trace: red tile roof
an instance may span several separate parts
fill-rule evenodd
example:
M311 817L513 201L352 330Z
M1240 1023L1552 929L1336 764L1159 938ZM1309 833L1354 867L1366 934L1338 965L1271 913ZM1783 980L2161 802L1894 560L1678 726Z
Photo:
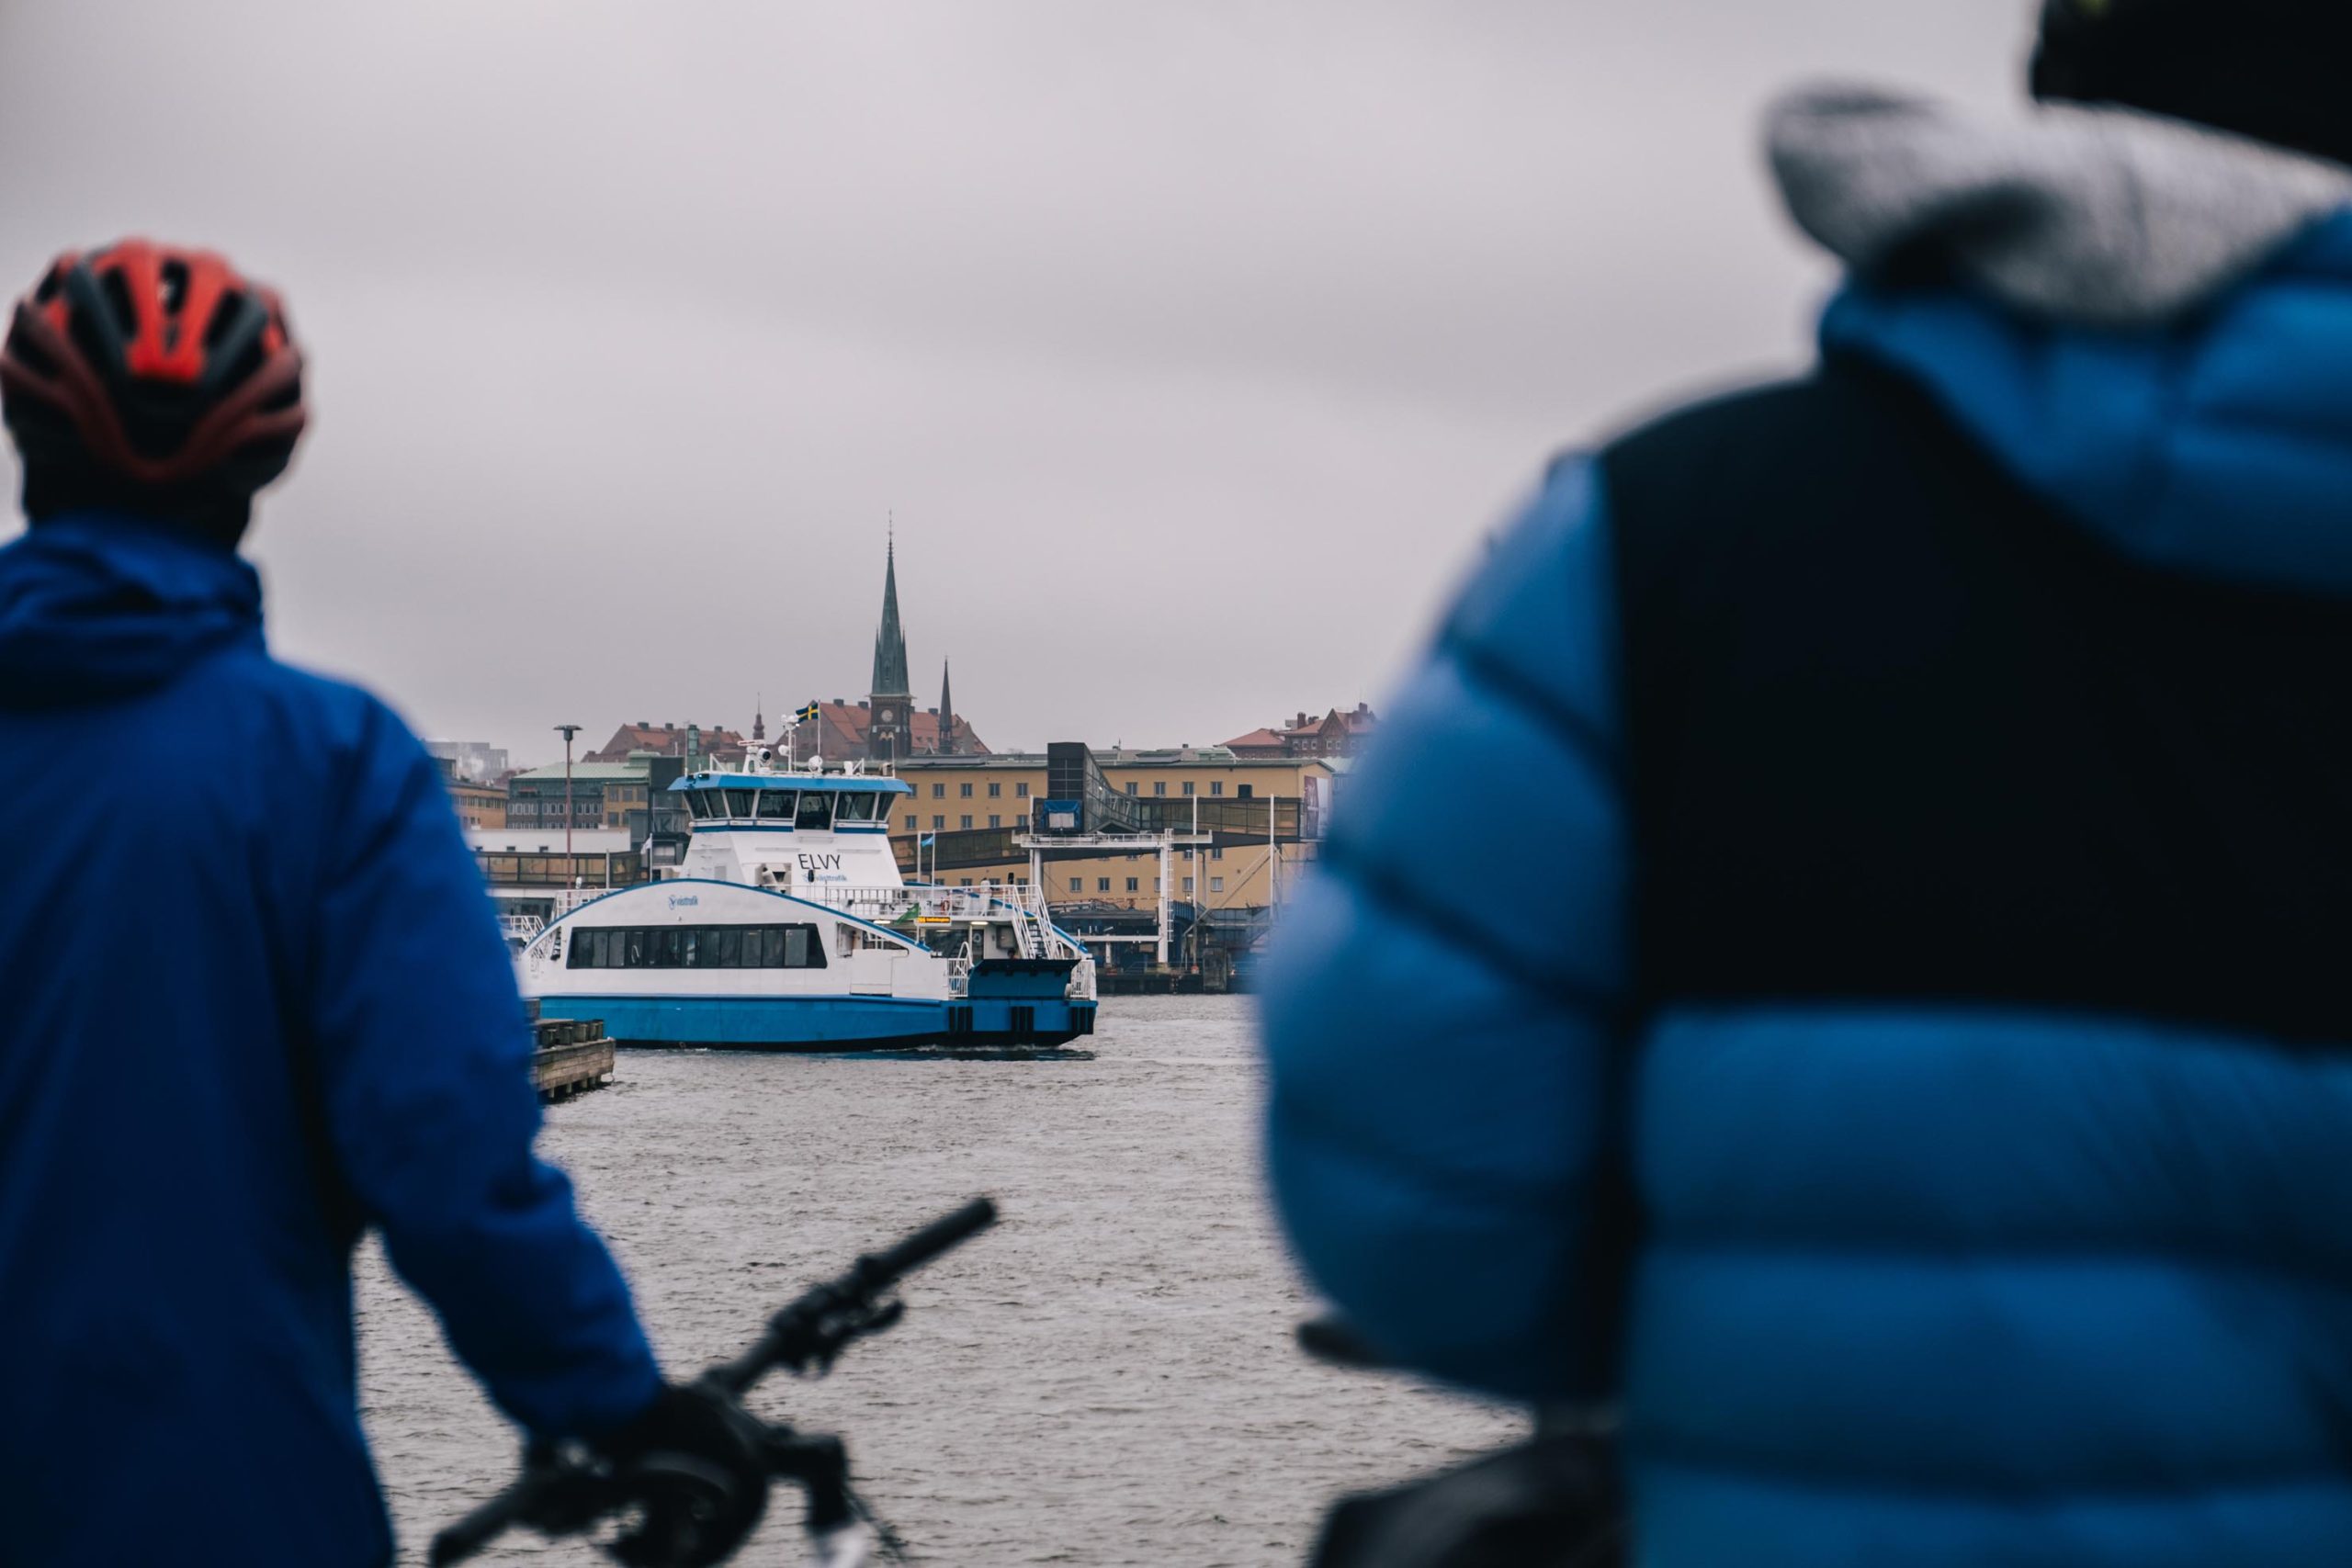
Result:
M818 722L822 739L822 755L832 760L865 757L871 709L856 704L820 702ZM910 716L911 755L939 754L941 723L937 714L919 709ZM958 714L954 721L956 754L989 755L990 750L976 735L968 719ZM807 756L811 739L805 731L797 740L803 755Z

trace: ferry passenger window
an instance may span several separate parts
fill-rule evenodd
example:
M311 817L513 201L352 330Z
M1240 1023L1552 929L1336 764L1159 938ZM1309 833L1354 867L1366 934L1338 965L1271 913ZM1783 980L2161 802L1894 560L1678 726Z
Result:
M724 791L728 815L733 818L748 819L753 817L753 795L755 792L750 789L730 788Z
M785 947L784 967L802 968L823 965L821 953L817 954L818 964L810 964L810 956L815 945L810 940L810 928L804 926L794 926L784 929Z
M593 933L582 932L575 935L571 942L566 963L569 968L594 967L594 964L592 946Z
M706 961L704 955L704 932L696 928L684 928L683 953L679 966L687 967L701 966Z
M756 966L767 968L783 967L785 934L781 927L767 927L747 935L747 947L749 936L758 937L759 953Z
M643 929L631 929L627 934L625 967L644 967L647 964L646 951L648 932Z
M673 927L654 933L659 939L659 953L654 966L666 967L679 967L684 965L688 933L684 928Z
M617 966L615 962L615 950L621 933L611 930L600 930L590 933L592 957L591 965L598 968Z
M831 827L833 797L831 794L804 790L799 797L797 825L799 829L828 829Z
M729 928L716 932L716 965L724 968L742 967L742 941L744 934L741 930ZM706 947L711 945L707 937Z
M794 791L769 789L759 792L758 816L761 820L791 822L796 815L796 795Z

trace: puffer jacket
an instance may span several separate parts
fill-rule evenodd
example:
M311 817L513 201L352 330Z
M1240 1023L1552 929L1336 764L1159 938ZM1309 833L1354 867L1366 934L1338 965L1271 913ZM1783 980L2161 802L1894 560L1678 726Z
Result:
M1792 100L1775 122L1774 158L1796 219L1849 265L1811 376L1685 411L1555 468L1479 569L1340 798L1321 871L1294 907L1263 986L1272 1182L1304 1267L1381 1349L1436 1376L1503 1398L1620 1404L1640 1562L1651 1568L2308 1568L2352 1561L2352 173L2124 111L2046 110L2013 130L1983 130L1900 98L1836 92Z
M613 1259L575 1213L567 1180L532 1154L540 1113L528 1074L529 1037L503 940L431 761L390 711L360 691L277 664L263 647L258 577L239 557L132 518L95 514L49 519L0 550L0 812L12 828L0 908L0 1565L47 1568L139 1563L357 1565L389 1562L392 1542L358 1417L350 1256L368 1226L502 1407L530 1430L553 1437L618 1427L649 1405L660 1375Z

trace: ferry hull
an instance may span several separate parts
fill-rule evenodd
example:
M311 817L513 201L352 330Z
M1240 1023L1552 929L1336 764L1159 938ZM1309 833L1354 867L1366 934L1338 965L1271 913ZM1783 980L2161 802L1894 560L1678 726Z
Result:
M558 995L538 998L542 1018L601 1021L606 1035L622 1046L828 1052L932 1045L1058 1045L1093 1032L1095 1006L1091 1001L981 997L953 1000L874 997L685 997Z

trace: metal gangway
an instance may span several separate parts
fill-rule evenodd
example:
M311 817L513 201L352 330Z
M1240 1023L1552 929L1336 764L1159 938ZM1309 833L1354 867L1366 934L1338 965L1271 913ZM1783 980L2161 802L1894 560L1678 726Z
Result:
M1054 924L1042 886L1015 883L949 886L922 884L875 886L797 883L790 893L876 926L896 930L911 922L919 934L925 927L970 927L1005 922L1012 931L1019 957L1076 961L1071 995L1090 998L1094 996L1094 959L1086 945ZM968 942L959 976L968 973Z

